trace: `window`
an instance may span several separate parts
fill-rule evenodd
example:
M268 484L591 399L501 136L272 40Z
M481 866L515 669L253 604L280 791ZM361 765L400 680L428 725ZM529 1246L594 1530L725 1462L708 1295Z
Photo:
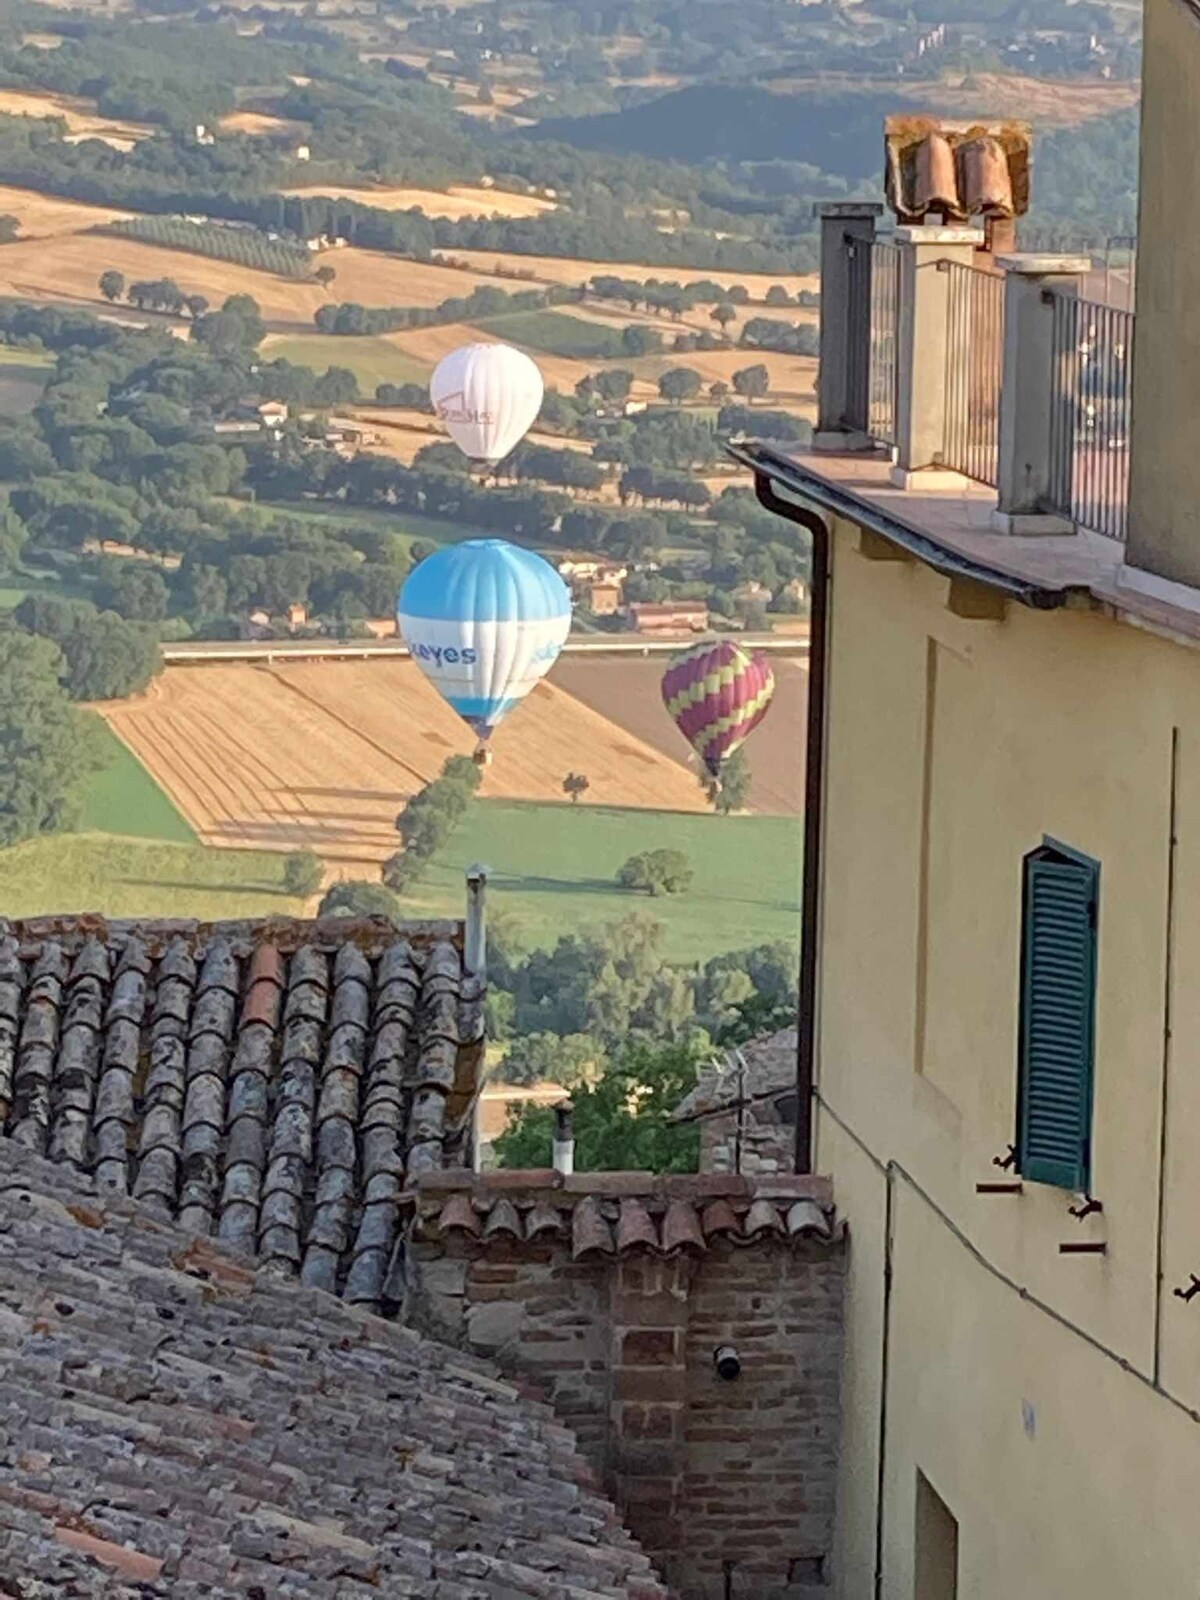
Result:
M958 1522L922 1472L918 1470L915 1514L914 1565L914 1600L958 1600Z
M1024 1178L1082 1192L1088 1191L1090 1179L1099 876L1098 863L1049 840L1024 858L1016 1169Z

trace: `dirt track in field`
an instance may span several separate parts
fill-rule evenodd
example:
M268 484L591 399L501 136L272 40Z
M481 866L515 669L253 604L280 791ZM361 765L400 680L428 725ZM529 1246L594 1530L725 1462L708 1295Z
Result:
M257 667L242 664L169 668L141 698L99 707L111 726L149 769L207 844L285 850L310 847L327 859L343 862L379 861L397 849L393 821L407 797L437 775L448 755L471 753L474 738L409 661L386 660L367 662L316 662ZM591 785L584 803L691 811L706 810L705 798L686 763L644 739L626 715L620 725L558 686L543 683L498 731L481 793L485 797L563 802L562 779L570 770L587 772Z

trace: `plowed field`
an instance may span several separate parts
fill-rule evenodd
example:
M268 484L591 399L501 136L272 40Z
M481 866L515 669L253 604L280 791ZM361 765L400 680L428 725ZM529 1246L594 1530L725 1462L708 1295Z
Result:
M377 862L396 850L394 818L406 798L437 774L448 755L470 753L474 739L409 661L313 662L260 667L225 665L168 669L144 697L99 707L112 728L140 758L206 844L288 850L309 846L331 861ZM484 798L562 801L562 779L571 770L587 773L591 786L583 803L691 812L708 809L696 779L686 766L552 684L542 684L498 731L481 793Z

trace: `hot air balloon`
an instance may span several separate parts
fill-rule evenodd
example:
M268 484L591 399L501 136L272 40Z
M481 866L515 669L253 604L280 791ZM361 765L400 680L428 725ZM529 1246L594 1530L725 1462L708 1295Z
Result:
M571 605L568 589L554 568L539 555L501 540L471 540L438 549L415 568L403 585L397 608L398 628L416 663L447 701L480 737L476 760L486 761L485 742L498 722L532 690L556 659L570 629Z
M763 654L751 655L732 640L702 642L675 660L665 672L661 688L666 709L702 759L711 777L719 783L722 764L744 741L765 716L774 693L774 679L771 667Z
M437 366L430 382L430 397L435 410L455 443L472 460L495 464L507 457L534 423L542 403L544 388L539 368L529 356L505 344L478 343L459 348L445 357Z

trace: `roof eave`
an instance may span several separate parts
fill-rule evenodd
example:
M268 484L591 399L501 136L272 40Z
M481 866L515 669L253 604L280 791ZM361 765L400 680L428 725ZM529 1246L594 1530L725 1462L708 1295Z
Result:
M1033 584L945 547L916 526L807 469L801 462L780 452L763 440L726 442L725 450L733 459L819 509L848 520L907 551L938 573L953 579L970 579L1037 611L1064 608L1072 591L1070 587L1054 588Z

